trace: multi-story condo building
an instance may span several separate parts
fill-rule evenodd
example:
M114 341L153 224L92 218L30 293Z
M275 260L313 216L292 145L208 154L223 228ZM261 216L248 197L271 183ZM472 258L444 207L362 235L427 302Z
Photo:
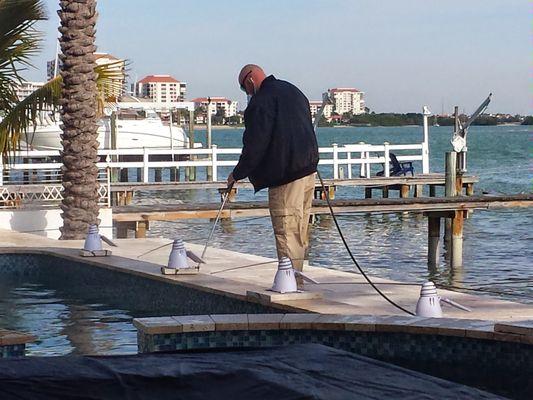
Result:
M358 90L354 88L334 88L329 90L331 96L332 96L334 104L333 105L333 111L342 116L345 113L350 112L355 115L362 114L365 112L364 92Z
M17 97L18 97L19 101L23 100L33 92L44 85L46 83L42 82L32 82L24 81L24 82L17 84L15 89Z
M322 104L322 101L309 101L310 107L311 115L314 121L314 118L320 108ZM328 121L332 118L331 117L333 110L333 105L331 104L326 104L325 106L323 115Z
M225 118L231 117L237 115L237 108L238 102L230 100L224 97L212 97L210 98L202 97L200 98L196 98L191 101L195 103L196 108L200 107L204 107L206 109L210 99L211 103L211 111L212 115L216 115L219 110L222 110Z
M169 75L148 75L136 83L136 95L142 97L150 98L155 102L180 102L185 100L187 82L181 82Z

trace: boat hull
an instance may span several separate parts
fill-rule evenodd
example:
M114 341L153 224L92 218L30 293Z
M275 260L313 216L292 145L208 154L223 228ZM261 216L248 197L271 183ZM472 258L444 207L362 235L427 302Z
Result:
M117 121L116 137L116 149L123 149L148 148L159 148L163 149L178 148L184 148L188 147L188 139L183 129L174 125L171 132L170 126L164 126L161 122L155 121L151 122L143 121L141 124L136 121L128 121L124 123L121 121ZM30 132L27 141L32 149L37 150L58 150L62 149L61 136L62 132L58 123L40 127L36 129L35 133ZM110 149L115 147L112 145L110 124L107 120L99 124L98 135L99 149Z

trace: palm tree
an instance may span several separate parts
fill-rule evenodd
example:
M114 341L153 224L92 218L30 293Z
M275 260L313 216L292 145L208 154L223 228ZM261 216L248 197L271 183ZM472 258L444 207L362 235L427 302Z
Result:
M62 205L64 224L62 231L62 239L80 238L85 235L88 224L97 222L98 208L96 194L98 187L95 162L98 145L96 138L96 117L101 114L105 100L117 98L122 92L121 82L124 77L123 62L119 61L97 66L94 61L94 39L96 16L96 0L60 1L61 37L63 69L60 75L48 82L22 101L18 101L15 91L16 85L22 81L19 74L22 69L30 65L29 60L39 49L40 35L34 28L35 22L46 18L42 0L0 0L0 111L4 114L0 124L0 154L7 156L20 147L21 136L27 134L31 127L35 129L38 113L62 106L63 134L63 174L64 200Z
M63 165L62 170L63 200L61 205L63 222L61 230L61 239L83 239L86 235L88 225L99 223L98 216L99 208L98 204L97 157L98 144L97 137L97 75L94 70L96 66L94 54L95 50L96 0L61 0L59 13L60 21L60 43L62 52L60 56L62 63L60 74L62 78L61 102L62 138L63 149L61 153Z

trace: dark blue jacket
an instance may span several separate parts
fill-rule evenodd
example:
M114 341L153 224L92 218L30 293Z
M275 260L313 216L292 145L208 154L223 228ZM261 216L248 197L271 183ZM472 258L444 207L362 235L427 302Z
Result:
M317 142L313 127L308 100L300 90L289 82L276 79L272 74L263 81L259 90L251 99L249 104L244 113L245 129L243 136L243 149L238 164L233 171L234 180L240 180L248 177L256 192L264 188L282 185L304 177L316 171L319 159Z

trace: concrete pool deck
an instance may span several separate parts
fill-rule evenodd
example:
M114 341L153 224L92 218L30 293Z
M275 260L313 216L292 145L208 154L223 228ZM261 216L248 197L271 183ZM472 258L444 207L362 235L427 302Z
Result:
M114 252L111 257L79 257L79 249L83 246L83 241L58 241L35 235L5 230L0 230L0 253L37 253L53 255L78 261L87 264L142 276L174 284L178 284L204 291L234 298L243 299L270 305L283 311L310 312L324 314L367 315L407 315L385 301L368 285L360 274L346 272L320 267L306 267L306 273L321 284L306 284L306 291L322 294L319 298L309 299L275 299L269 304L263 299L246 297L249 291L263 293L271 287L278 263L273 259L214 248L209 248L205 257L206 264L201 267L200 273L192 275L162 275L159 268L167 263L170 246L166 246L138 259L139 255L170 242L166 239L155 238L139 239L116 239L117 247L104 247ZM462 293L439 289L439 295L448 298L472 309L470 313L443 304L444 316L449 318L478 319L490 321L516 321L533 319L533 305L513 302L483 295ZM381 290L393 300L405 308L414 312L421 286L379 278L371 277ZM200 255L204 246L192 244L186 244L186 248ZM243 268L252 264L261 264ZM422 265L421 272L426 268Z

